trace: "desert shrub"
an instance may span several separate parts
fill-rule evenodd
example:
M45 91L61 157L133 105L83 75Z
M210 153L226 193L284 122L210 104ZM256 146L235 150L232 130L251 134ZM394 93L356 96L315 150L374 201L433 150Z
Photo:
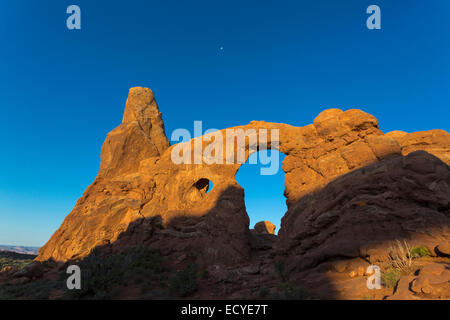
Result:
M410 253L411 249L406 241L401 242L396 239L396 244L391 247L389 258L390 258L390 264L393 269L397 270L401 274L410 274L414 271L415 267L414 262L413 264L413 259Z
M49 298L52 289L56 287L57 283L53 282L49 280L41 280L23 284L18 284L14 285L10 284L5 284L0 286L0 300L13 300L17 299L36 300L45 300Z
M95 249L83 260L79 264L82 276L80 290L71 290L67 292L66 298L77 298L110 299L114 297L118 288L122 285L133 284L148 288L151 287L151 283L156 280L160 280L164 278L163 274L166 270L163 260L158 251L152 251L145 247L136 247L117 254L111 254L107 255Z
M409 252L410 257L413 259L415 259L430 255L430 252L428 248L424 246L416 246L412 248L411 248Z
M31 263L36 256L35 255L21 254L13 252L9 252L5 251L6 252L0 252L0 270L4 267L10 266L11 267L17 267L18 269L22 269L27 265Z
M402 275L408 275L413 274L416 269L417 271L417 266L413 260L430 254L429 249L423 246L410 247L406 241L401 242L398 240L396 240L395 245L391 247L389 257L390 261L390 267L386 269L386 271L381 273L381 277L382 285L388 288L394 288L397 284L399 280Z
M391 268L381 273L381 284L387 288L394 288L397 284L401 276L401 272L399 270L392 268Z
M174 295L178 297L184 297L196 291L198 286L197 281L197 267L195 263L191 263L183 270L175 273L175 275L171 278L170 283L170 292Z

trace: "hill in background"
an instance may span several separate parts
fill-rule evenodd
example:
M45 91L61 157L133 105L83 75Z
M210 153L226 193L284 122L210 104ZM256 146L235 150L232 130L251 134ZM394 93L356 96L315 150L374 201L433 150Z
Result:
M32 262L36 255L24 254L14 252L4 251L0 251L0 270L1 270L14 267L20 270L21 269L27 265Z
M39 248L40 247L22 246L14 246L4 245L0 245L0 252L5 251L18 253L25 254L37 255Z

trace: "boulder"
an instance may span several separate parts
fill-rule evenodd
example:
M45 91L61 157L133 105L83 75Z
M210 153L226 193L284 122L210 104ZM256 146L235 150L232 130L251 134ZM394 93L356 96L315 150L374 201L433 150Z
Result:
M254 227L255 232L259 234L275 234L275 232L276 226L272 223L269 221L263 221L256 223Z
M437 246L436 245L436 250L439 255L448 256L450 256L450 243L442 243Z

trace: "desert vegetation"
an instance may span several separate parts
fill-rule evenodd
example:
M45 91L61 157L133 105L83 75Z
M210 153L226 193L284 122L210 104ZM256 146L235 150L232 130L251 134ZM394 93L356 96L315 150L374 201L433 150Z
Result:
M27 264L31 263L36 256L35 255L23 254L13 252L5 251L0 251L0 271L4 268L13 268L21 269L27 265Z
M390 247L389 263L382 275L381 279L384 286L388 288L394 288L397 284L400 278L405 275L412 275L420 269L420 265L418 264L417 259L430 255L430 250L424 246L410 246L406 240L402 241L396 240L394 245Z

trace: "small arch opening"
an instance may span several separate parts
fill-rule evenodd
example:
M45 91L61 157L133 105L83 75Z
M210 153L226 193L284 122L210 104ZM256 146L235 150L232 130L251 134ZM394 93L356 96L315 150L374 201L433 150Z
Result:
M276 150L264 150L253 153L245 163L241 166L236 174L236 181L244 188L245 196L245 204L247 213L250 219L250 228L255 230L255 223L266 221L270 221L276 228L274 233L277 234L281 224L281 220L287 210L286 199L284 195L285 185L285 174L281 167L282 162L286 155ZM265 163L267 163L267 159L271 160L268 164L262 164L263 158Z
M209 179L203 178L201 178L191 185L188 189L184 195L184 200L188 204L192 205L198 202L203 200L212 189L212 183Z
M200 192L207 194L212 190L213 186L213 184L209 179L205 178L202 178L195 182L194 185Z

